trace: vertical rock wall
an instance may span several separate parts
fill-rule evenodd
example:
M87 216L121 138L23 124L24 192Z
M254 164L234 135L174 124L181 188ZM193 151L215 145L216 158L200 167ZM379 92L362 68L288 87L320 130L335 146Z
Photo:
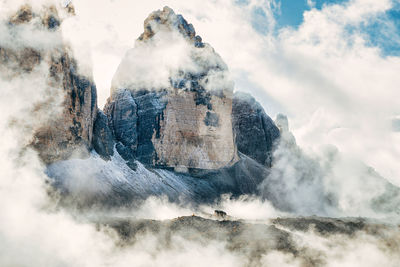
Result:
M145 20L144 32L137 41L136 47L130 50L122 61L114 77L111 96L105 109L116 139L121 144L116 148L122 150L126 160L131 160L131 155L147 165L158 167L167 167L184 172L190 169L200 169L211 170L233 165L238 159L232 128L232 104L233 84L228 78L226 65L210 46L204 43L196 34L193 26L180 15L176 15L170 8L166 7L162 10L154 12ZM168 72L169 76L165 81L153 82L163 77L150 77L148 81L136 73L153 73L163 75ZM164 56L178 62L176 65L165 64ZM175 51L168 48L175 45L170 40L176 42L181 50ZM151 54L142 60L140 51L146 51Z
M85 77L77 74L77 65L66 50L60 52L60 54L52 53L50 68L50 82L54 83L53 87L62 89L64 96L63 106L61 114L55 114L53 119L45 124L37 130L35 140L33 144L38 151L42 159L47 163L68 158L72 156L83 157L87 154L91 148L94 122L97 114L97 103L96 88L92 81Z
M12 16L7 24L7 28L10 40L0 42L0 62L1 78L11 81L22 78L26 75L33 73L42 80L49 93L42 102L37 102L35 111L50 118L36 125L32 146L38 150L40 156L45 163L49 163L59 160L66 159L73 155L82 156L88 153L91 148L94 121L97 113L97 104L96 87L90 78L80 75L75 61L69 48L63 41L60 29L61 21L56 6L44 7L40 10L32 10L31 6L27 5L22 7ZM40 34L44 40L35 40L26 39L26 31L34 31L30 34ZM73 11L69 5L67 12ZM56 99L62 99L59 103Z
M155 132L152 139L157 156L157 164L173 167L179 170L184 170L187 168L210 169L217 169L228 166L237 161L236 152L236 147L234 143L231 120L232 100L231 96L219 96L211 95L210 102L213 108L209 109L204 105L199 105L195 103L196 92L191 92L181 91L178 89L168 95L168 102L161 121L159 135Z
M279 130L271 118L267 115L262 107L250 94L240 93L235 93L233 101L233 126L235 134L235 141L239 151L260 163L269 166L271 165L273 147L280 135Z

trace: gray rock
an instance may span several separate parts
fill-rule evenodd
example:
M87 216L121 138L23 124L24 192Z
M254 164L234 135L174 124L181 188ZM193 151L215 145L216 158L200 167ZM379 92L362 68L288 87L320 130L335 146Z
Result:
M112 98L109 99L104 109L110 123L110 127L114 134L117 141L122 143L123 145L127 147L134 153L135 153L137 146L137 106L129 90L122 89L114 93Z
M167 92L152 92L145 90L132 92L125 89L115 91L106 105L104 110L109 120L110 127L114 134L117 145L116 147L121 156L128 161L131 166L135 167L134 161L137 159L146 165L153 165L156 160L156 154L152 140L154 132L159 137L160 124L166 104L163 98Z
M114 153L114 149L115 143L112 131L109 127L108 117L101 111L98 111L96 119L94 123L93 134L93 147L98 154L105 160L110 160Z
M165 110L167 103L166 97L167 93L166 91L150 92L152 91L137 91L133 93L138 107L138 111L137 116L139 128L138 129L138 136L137 159L146 165L163 167L163 164L156 164L157 160L157 154L153 142L153 135L158 139L160 136L160 131L161 127L160 124L164 119L164 115L163 111Z
M233 127L235 134L235 141L239 152L240 152L250 157L260 163L265 165L270 166L271 162L271 155L275 141L279 138L280 134L279 130L271 118L267 115L262 107L251 95L239 92L236 92L233 99L232 113L233 119Z

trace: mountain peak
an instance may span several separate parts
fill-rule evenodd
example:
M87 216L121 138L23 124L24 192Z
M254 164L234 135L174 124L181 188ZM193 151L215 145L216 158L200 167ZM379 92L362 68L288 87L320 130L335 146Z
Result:
M193 25L187 22L182 15L176 14L170 7L166 6L161 10L158 10L153 12L148 16L144 22L144 31L138 39L141 41L145 41L150 39L160 31L171 31L176 30L186 38L192 42L193 42L196 47L204 47L204 44L202 42L202 38L196 34L195 30Z

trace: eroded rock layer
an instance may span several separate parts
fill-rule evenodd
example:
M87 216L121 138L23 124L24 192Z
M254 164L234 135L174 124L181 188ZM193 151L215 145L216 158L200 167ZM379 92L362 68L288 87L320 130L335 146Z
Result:
M62 21L55 6L44 7L40 10L34 10L27 4L21 8L11 18L6 26L8 36L0 42L0 62L1 78L16 83L23 78L30 79L34 82L35 76L41 81L45 81L41 86L46 88L47 93L41 101L37 101L35 108L32 112L40 113L39 120L34 126L34 139L31 144L37 149L42 160L47 163L69 158L74 154L81 156L88 153L91 147L93 132L93 125L97 112L96 88L91 79L79 74L77 65L68 46L64 42L59 27ZM26 38L27 30L33 34L40 34L44 38L32 40ZM71 11L71 6L67 6L67 12Z
M93 127L97 112L97 107L96 88L92 81L85 77L78 74L76 64L67 52L64 52L59 56L54 57L50 69L50 79L55 81L57 88L62 88L64 95L64 99L61 114L55 115L53 120L45 124L37 130L36 138L33 144L35 148L39 151L41 157L46 163L69 158L75 153L78 157L85 156L91 148L93 133Z
M179 169L185 170L185 168L212 169L217 169L228 166L237 161L236 152L236 147L233 138L231 118L232 103L232 99L230 95L216 96L214 95L210 96L210 100L211 110L204 105L198 105L195 100L196 96L196 92L176 91L168 94L168 101L160 122L160 127L159 134L155 133L152 139L157 155L157 163Z
M226 65L208 44L202 43L201 38L197 36L192 25L187 23L181 15L177 15L166 6L162 11L153 12L145 21L145 31L139 38L135 46L122 61L114 78L111 96L105 108L105 112L108 117L116 139L120 144L117 148L128 162L132 159L131 155L147 165L158 167L168 167L180 172L185 172L191 169L200 169L211 170L233 165L238 159L236 146L232 129L232 106L233 84L228 78ZM136 76L136 72L157 72L154 68L159 68L164 56L163 52L170 53L175 52L164 48L169 45L163 42L170 39L182 44L183 59L175 65L161 66L160 73L168 72L168 79L159 83L153 83ZM138 61L138 51L151 49L156 56L151 55L146 59L149 69L143 66L143 61Z

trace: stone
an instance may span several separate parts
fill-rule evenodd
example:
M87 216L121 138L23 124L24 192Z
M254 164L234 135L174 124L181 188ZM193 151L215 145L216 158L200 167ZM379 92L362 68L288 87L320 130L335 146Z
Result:
M52 57L49 70L50 74L50 82L55 86L62 90L64 95L64 100L62 104L62 110L60 114L54 114L54 118L46 123L36 131L33 145L38 151L40 156L45 163L50 163L59 160L63 160L73 156L82 157L86 157L92 147L93 127L97 112L97 94L96 87L91 79L79 74L75 60L70 56L70 52L64 51L58 51L61 53L54 53Z
M13 78L22 73L29 73L42 62L43 57L41 53L36 49L29 47L24 47L20 49L16 50L8 48L0 47L0 70L2 70L0 74L2 78L7 79Z
M159 132L159 122L166 105L164 98L166 92L159 92L137 91L133 97L132 92L125 89L121 89L116 92L109 98L104 110L108 117L111 128L118 143L117 150L125 160L131 162L137 159L147 165L155 165L156 154L152 140L154 133Z
M233 127L235 134L235 141L239 152L240 152L250 157L260 163L269 166L271 165L271 158L274 144L279 138L280 134L279 130L273 121L265 112L261 105L250 95L246 93L236 92L233 99L233 106L232 110L233 122Z
M114 153L114 149L115 143L112 131L109 127L108 118L103 112L99 110L96 117L93 128L93 139L92 143L95 150L104 160L110 160Z
M41 121L35 125L34 136L31 145L37 150L40 157L46 164L74 156L83 157L88 155L92 145L93 126L97 111L97 103L96 88L91 77L87 77L80 74L78 66L68 46L64 43L60 29L61 22L56 6L45 6L40 10L33 10L31 6L26 5L21 7L9 21L10 36L18 41L18 36L25 34L26 27L31 29L32 24L35 30L52 39L47 43L33 44L27 41L20 41L18 46L13 45L12 40L10 44L6 43L0 49L0 74L2 78L11 81L18 79L35 71L36 75L44 76L45 85L49 95L43 97L43 101L36 103L33 112L42 114L52 112L48 109L56 105L61 104L56 113L46 114L50 119Z
M144 22L144 32L140 35L139 40L144 41L151 39L158 31L165 30L170 30L174 28L178 30L184 37L188 39L196 45L194 46L200 47L204 46L204 45L200 36L196 36L195 30L192 24L190 24L184 19L182 15L176 15L172 9L166 6L161 10L152 12Z
M201 37L197 36L194 27L185 20L181 15L176 15L170 8L166 7L162 10L153 12L144 22L144 32L138 39L134 48L130 50L122 61L113 79L109 103L104 110L110 120L116 139L121 143L120 148L124 153L124 159L134 157L147 166L175 169L180 172L186 172L195 169L215 170L232 165L239 160L232 130L232 106L233 84L228 77L226 65L219 56L208 44L202 43ZM150 57L144 62L138 61L139 51L149 49L153 51L163 50L165 45L173 45L169 43L164 44L158 38L168 38L171 34L173 40L184 43L187 50L183 55L183 61L187 62L186 66L167 66L159 72L170 73L166 83L153 87L151 82L143 82L140 77L135 76L135 72L146 73L154 71L154 68L145 68L147 64L150 66L157 65L159 59Z
M10 18L9 23L13 25L18 25L23 23L27 23L31 21L33 17L33 13L32 9L30 5L24 5L20 7L20 8L15 15L14 15Z
M206 169L218 169L233 164L237 158L233 137L231 117L232 101L230 96L210 96L209 105L196 103L197 93L177 90L173 93L165 91L139 93L134 97L126 90L121 90L112 97L106 106L105 111L108 117L116 139L140 161L147 165L155 167L167 167L176 168L180 167ZM211 104L213 109L209 110Z
M125 146L132 150L133 154L137 148L137 106L129 90L121 90L115 93L113 98L108 100L105 107L105 111L108 116L110 123L110 128L112 129L115 136L116 140L120 142Z
M221 97L217 96L211 96L210 102L214 108L210 111L206 105L196 105L194 92L177 91L168 95L168 103L164 112L163 119L160 124L160 131L159 138L155 134L152 140L156 150L158 164L174 167L182 165L190 169L217 169L231 165L237 161L236 149L233 137L231 118L232 102L230 95ZM210 114L213 114L214 123L211 123ZM218 117L218 123L214 122Z

